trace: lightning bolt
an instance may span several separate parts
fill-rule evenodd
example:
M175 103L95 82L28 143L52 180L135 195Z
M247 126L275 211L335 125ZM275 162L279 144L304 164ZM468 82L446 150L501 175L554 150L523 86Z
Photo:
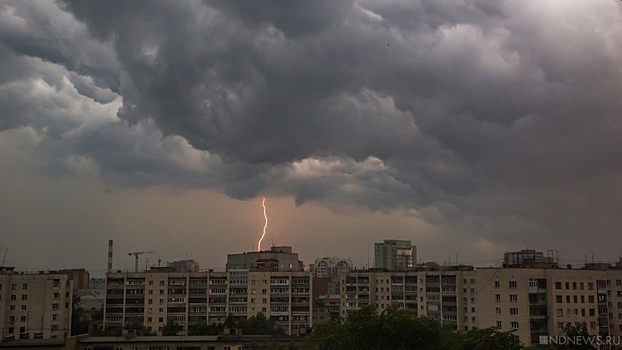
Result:
M264 197L262 201L263 212L265 220L265 224L263 229L263 233L258 243L258 251L261 251L261 243L264 238L266 233L266 229L268 225L268 218L266 214L265 197Z

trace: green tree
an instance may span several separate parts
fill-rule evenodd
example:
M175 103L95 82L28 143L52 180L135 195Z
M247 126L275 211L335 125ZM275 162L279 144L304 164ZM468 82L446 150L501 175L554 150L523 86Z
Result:
M488 328L484 329L474 329L462 334L461 333L460 350L494 350L498 349L511 350L521 350L523 347L518 336L510 332L502 332L495 328Z
M565 344L557 347L558 349L571 350L591 350L595 349L595 346L586 343L586 340L595 337L590 335L585 323L580 324L577 326L573 326L569 323L564 330L565 336L569 339L582 339L583 341L571 344Z
M79 307L80 303L80 296L74 295L72 299L72 310L71 331L71 335L75 335L86 334L89 332L89 320L83 320L83 316L85 313L83 308Z
M176 322L172 320L168 320L168 322L163 326L162 335L167 336L176 336L181 330L181 326Z

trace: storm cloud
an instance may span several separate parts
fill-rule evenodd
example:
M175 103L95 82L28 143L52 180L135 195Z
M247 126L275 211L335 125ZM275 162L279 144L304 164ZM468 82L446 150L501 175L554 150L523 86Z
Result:
M68 0L56 2L3 2L0 6L0 107L0 130L34 129L42 139L35 148L41 163L36 170L47 176L76 176L76 159L93 169L89 173L114 186L140 188L162 184L186 188L213 188L239 200L265 195L293 197L297 206L312 201L338 211L348 207L381 212L398 210L451 234L478 237L500 244L554 243L562 237L597 234L606 239L618 234L622 171L622 3L614 1L354 1L129 1L85 2Z

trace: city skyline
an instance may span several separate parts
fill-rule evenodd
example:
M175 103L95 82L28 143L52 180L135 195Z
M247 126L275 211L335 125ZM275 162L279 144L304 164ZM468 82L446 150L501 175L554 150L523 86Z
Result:
M434 1L333 1L276 3L203 1L140 3L129 2L0 1L0 239L5 264L28 271L83 267L101 277L106 269L108 239L115 240L115 269L133 269L132 251L155 251L148 265L188 258L198 261L203 269L223 267L228 253L255 250L264 225L261 201L265 197L270 224L262 245L291 245L307 264L322 256L350 257L356 266L367 265L374 243L389 239L412 240L421 261L448 261L496 263L505 252L523 249L557 250L561 261L581 263L585 258L613 262L621 255L622 198L622 98L622 1L546 1L530 3L514 0L490 2L475 0L456 4Z

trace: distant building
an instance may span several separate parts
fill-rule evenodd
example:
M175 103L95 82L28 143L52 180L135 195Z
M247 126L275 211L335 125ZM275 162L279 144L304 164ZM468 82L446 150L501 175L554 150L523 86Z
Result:
M60 339L69 335L71 326L72 302L73 293L72 282L67 274L59 273L55 271L34 273L15 272L13 267L0 267L0 336L3 342L18 339Z
M374 267L377 268L391 270L405 270L414 268L417 260L417 253L416 246L412 245L411 241L405 240L386 240L381 243L375 243Z
M273 246L270 250L255 252L248 252L232 254L227 254L227 259L226 270L260 268L268 268L275 269L279 271L304 271L304 264L299 259L298 253L293 253L291 246Z
M75 292L79 290L84 290L89 288L90 282L90 273L83 268L78 269L68 269L60 270L57 272L68 275L70 280L73 281L73 287Z
M503 267L510 268L553 268L557 267L557 263L553 257L545 257L543 252L538 252L534 250L526 249L528 250L524 250L513 252L505 252L503 262Z
M313 266L313 270L314 276L319 277L335 277L342 273L347 272L351 270L353 265L351 259L343 259L336 257L329 258L328 256L323 258L317 258Z
M199 270L199 263L193 260L178 260L180 261L176 261L168 263L168 267L170 267L179 272L198 272Z

